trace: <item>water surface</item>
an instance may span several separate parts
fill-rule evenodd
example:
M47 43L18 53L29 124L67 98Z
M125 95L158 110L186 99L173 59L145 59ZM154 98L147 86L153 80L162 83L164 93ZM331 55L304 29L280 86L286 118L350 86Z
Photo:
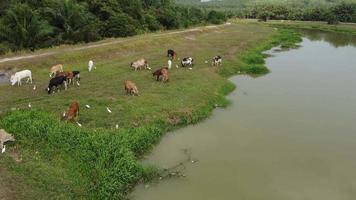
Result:
M207 200L228 199L251 200L356 200L356 56L356 37L320 32L305 32L301 48L288 51L271 53L275 56L266 59L267 65L272 72L267 75L256 79L245 76L237 76L231 79L239 88L228 97L233 103L229 108L216 110L211 118L197 125L188 127L166 135L145 162L151 163L162 167L171 167L185 158L182 149L190 149L193 157L199 162L186 164L186 178L164 180L149 186L138 186L131 196L133 200Z

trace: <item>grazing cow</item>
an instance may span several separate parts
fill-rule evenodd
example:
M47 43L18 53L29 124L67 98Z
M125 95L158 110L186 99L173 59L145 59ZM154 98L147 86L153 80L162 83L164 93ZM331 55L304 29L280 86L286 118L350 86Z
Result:
M168 67L164 67L160 69L159 69L152 73L154 77L155 76L156 76L156 80L159 81L159 80L162 75L162 80L163 82L167 82L169 80L168 73Z
M22 85L21 80L24 78L28 78L27 81L28 82L30 81L32 85L32 74L30 70L22 70L24 71L17 72L13 75L11 76L10 81L12 86L16 84L17 82L18 86Z
M63 76L67 77L66 78L67 83L70 84L70 83L74 84L73 79L74 77L73 72L69 71L63 71L65 72L60 72L56 74L56 77Z
M168 61L168 69L171 69L172 65L172 60L170 58Z
M67 89L67 81L66 76L57 76L59 77L55 77L50 80L47 90L48 90L48 94L51 94L51 92L53 88L54 87L59 88L57 87L64 84L65 90Z
M80 77L80 71L72 71L73 76L75 80L77 83L78 84L79 83L81 78Z
M147 60L142 58L138 60L131 63L131 67L136 71L138 69L140 70L142 68L149 69L149 65Z
M59 72L63 72L63 65L61 64L57 64L59 65L52 66L50 69L50 77L56 76L56 73Z
M88 64L88 68L89 72L91 72L94 66L94 63L91 59Z
M212 60L212 65L215 66L221 66L222 64L222 57L220 56L215 56Z
M181 62L181 66L184 67L190 66L190 67L194 66L194 61L192 57L185 57L187 58L183 58Z
M64 120L68 122L74 122L77 117L78 117L79 113L79 103L76 101L75 101L71 103L68 109L68 111L63 113L62 121L63 120Z
M126 94L135 95L137 95L138 97L139 93L137 87L133 82L129 80L125 80L124 83L124 87L126 91Z
M4 146L4 143L10 141L15 141L15 140L14 136L8 133L3 129L0 129L0 148L2 151L2 152L6 151L4 149L5 144Z
M171 49L170 48L167 52L167 57L168 57L174 60L175 59L177 55L175 51Z

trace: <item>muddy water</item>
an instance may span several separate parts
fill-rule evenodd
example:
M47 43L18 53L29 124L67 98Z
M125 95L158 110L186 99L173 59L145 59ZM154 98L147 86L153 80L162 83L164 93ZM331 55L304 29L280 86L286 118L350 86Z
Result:
M129 198L136 200L221 200L226 199L251 200L356 200L356 37L316 32L308 32L303 39L302 48L281 52L274 52L272 57L267 59L267 66L273 71L266 76L255 79L244 76L237 76L231 79L239 88L228 97L232 101L232 105L226 109L217 109L211 118L195 126L191 126L167 135L145 161L163 167L169 167L185 159L182 149L190 149L193 158L199 159L197 163L186 163L185 178L163 180L154 184L138 186Z
M7 75L4 73L0 73L0 84L2 84L9 83L9 79Z

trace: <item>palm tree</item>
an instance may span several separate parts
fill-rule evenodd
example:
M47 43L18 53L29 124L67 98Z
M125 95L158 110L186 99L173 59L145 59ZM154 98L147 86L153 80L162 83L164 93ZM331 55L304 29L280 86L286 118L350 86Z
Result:
M12 50L20 50L26 48L33 50L39 47L44 41L49 39L49 35L52 33L52 29L45 20L40 20L38 13L34 11L26 4L14 4L6 11L0 23L0 38L7 42L11 45Z
M79 34L81 30L88 22L88 14L84 5L78 3L74 0L51 0L48 6L44 9L44 13L51 25L55 27L58 34L58 39L59 41L63 40L68 42L73 39L73 35Z

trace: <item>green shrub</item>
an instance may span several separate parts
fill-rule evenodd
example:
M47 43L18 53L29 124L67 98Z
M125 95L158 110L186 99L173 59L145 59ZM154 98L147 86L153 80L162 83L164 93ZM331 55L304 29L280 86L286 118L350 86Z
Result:
M107 24L105 36L110 37L124 37L131 36L137 34L136 25L137 27L137 22L128 15L124 13L120 13L110 17Z
M0 44L0 55L3 55L11 51L11 49L7 44L1 43Z

